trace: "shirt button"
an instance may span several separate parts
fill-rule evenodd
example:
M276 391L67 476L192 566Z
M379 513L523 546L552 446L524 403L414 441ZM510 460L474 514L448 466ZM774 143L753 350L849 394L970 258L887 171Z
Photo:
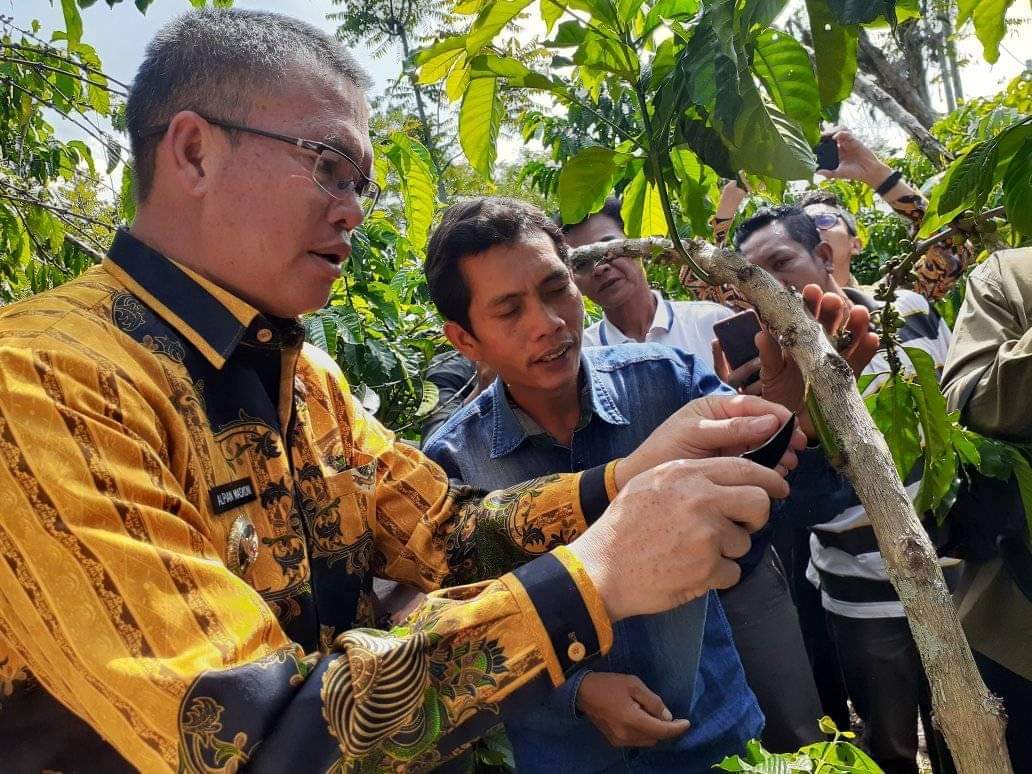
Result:
M567 654L571 661L576 662L582 661L586 655L586 647L580 642L575 640L568 646Z
M271 330L266 328L262 328L257 331L256 336L257 340L261 343L267 343L272 340L273 335Z

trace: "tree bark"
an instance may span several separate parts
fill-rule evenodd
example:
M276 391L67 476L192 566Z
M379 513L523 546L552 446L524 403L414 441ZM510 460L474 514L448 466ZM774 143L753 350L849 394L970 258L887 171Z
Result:
M861 400L852 371L831 345L819 325L806 314L798 295L733 251L714 247L700 240L682 242L689 256L709 275L713 283L732 283L751 303L800 368L842 451L842 469L853 485L872 522L888 575L901 601L930 682L934 713L961 774L1012 774L1004 739L1005 717L1000 702L988 692L978 672L932 546L897 473L886 444ZM622 255L681 260L666 239L599 243L575 249L570 256L616 257Z
M858 63L862 71L871 77L927 130L937 121L940 116L916 88L910 79L903 73L899 67L889 62L878 46L871 41L865 30L861 29L859 37Z

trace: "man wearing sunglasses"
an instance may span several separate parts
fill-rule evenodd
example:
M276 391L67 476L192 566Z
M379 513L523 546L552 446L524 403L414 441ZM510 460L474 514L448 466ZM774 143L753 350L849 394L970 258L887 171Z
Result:
M104 261L78 279L0 311L0 738L4 771L327 771L432 768L498 723L502 705L542 678L559 687L579 663L610 650L614 621L667 609L735 582L752 533L768 520L770 498L789 494L779 472L713 455L736 440L753 446L787 418L787 410L760 399L719 398L687 405L627 456L577 473L549 476L488 495L449 481L442 470L362 411L334 360L305 342L299 316L324 305L350 251L350 236L376 201L364 73L336 41L307 24L274 13L210 8L175 18L151 41L125 108L137 182L137 219L118 233ZM400 629L374 631L371 590L373 574L432 592ZM723 419L706 407L740 410Z

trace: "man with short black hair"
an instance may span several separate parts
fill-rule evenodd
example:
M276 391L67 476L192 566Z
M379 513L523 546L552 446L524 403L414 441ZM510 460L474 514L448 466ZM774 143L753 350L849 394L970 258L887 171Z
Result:
M426 452L455 477L489 487L537 475L588 468L599 458L622 454L685 401L731 391L716 380L708 367L692 354L654 344L580 348L583 305L566 264L566 246L554 226L535 207L512 199L486 198L451 206L430 241L426 266L429 292L446 320L444 330L451 343L468 358L489 363L500 376L486 391L449 419L425 444ZM745 679L719 599L711 595L706 605L695 602L663 615L640 617L616 628L617 647L608 659L576 674L543 705L507 722L520 770L699 772L736 750L760 729L761 717ZM748 577L766 571L763 539L750 552ZM780 632L767 638L769 661L789 661ZM785 694L797 694L802 687L790 676L779 685ZM774 606L783 584L774 583L767 600ZM818 709L814 695L813 713L801 722L815 726ZM671 717L691 720L687 733ZM613 749L658 744L656 750ZM700 615L705 618L700 654Z
M712 367L711 342L713 338L713 324L730 316L734 313L721 305L709 302L668 300L657 290L650 289L641 258L619 257L608 261L575 267L574 277L581 292L601 307L604 313L603 319L587 328L584 335L586 345L609 345L633 342L653 342L681 348ZM590 215L580 223L561 225L567 242L572 247L600 242L625 239L620 198L610 197L600 211Z
M376 202L363 74L330 35L276 13L211 8L185 14L164 27L148 48L126 107L140 182L136 222L118 233L105 261L62 287L0 310L0 664L3 675L0 740L6 770L281 771L430 768L462 749L496 721L501 705L544 677L558 687L582 660L610 650L613 621L662 610L738 580L736 562L786 486L780 473L711 457L736 438L749 414L769 433L786 412L765 402L741 403L738 422L712 416L720 401L687 406L627 457L574 475L550 476L486 497L458 484L362 410L330 355L305 343L298 315L323 307L350 253L350 237ZM432 592L399 630L375 632L371 589L373 573ZM721 501L750 503L728 519ZM645 525L663 523L662 538Z
M886 572L871 522L848 481L828 464L814 465L812 458L823 454L819 448L803 452L799 475L793 477L793 497L785 505L791 523L811 525L809 579L818 587L842 666L848 694L864 724L863 744L886 772L917 774L917 717L920 710L934 771L949 771L948 751L932 725L929 689L905 614ZM736 230L733 243L747 260L769 272L786 286L800 288L816 284L826 293L838 295L846 308L864 307L873 312L883 305L855 288L841 288L835 277L833 248L821 235L811 217L798 206L781 205L760 210ZM923 296L899 289L893 303L905 322L898 335L904 346L925 351L941 369L949 345L950 333ZM880 375L867 389L874 391L890 369L884 351L879 351L863 372ZM907 493L915 497L921 480L919 467L907 479ZM908 372L914 372L909 356L901 348L898 354ZM730 378L721 358L716 372ZM956 559L941 559L943 565L956 565ZM763 393L762 377L755 390Z

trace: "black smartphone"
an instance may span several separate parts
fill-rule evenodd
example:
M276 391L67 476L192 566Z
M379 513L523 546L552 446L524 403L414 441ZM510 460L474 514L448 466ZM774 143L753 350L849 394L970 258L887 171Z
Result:
M797 418L793 413L789 419L779 430L760 446L744 453L740 456L768 468L774 469L790 445Z
M759 321L754 311L747 310L713 324L713 333L720 342L721 346L731 368L735 369L758 357L759 353L754 341L756 334L760 332L761 328Z
M831 170L836 169L839 165L839 157L837 141L831 136L822 138L814 148L817 162L817 168Z

